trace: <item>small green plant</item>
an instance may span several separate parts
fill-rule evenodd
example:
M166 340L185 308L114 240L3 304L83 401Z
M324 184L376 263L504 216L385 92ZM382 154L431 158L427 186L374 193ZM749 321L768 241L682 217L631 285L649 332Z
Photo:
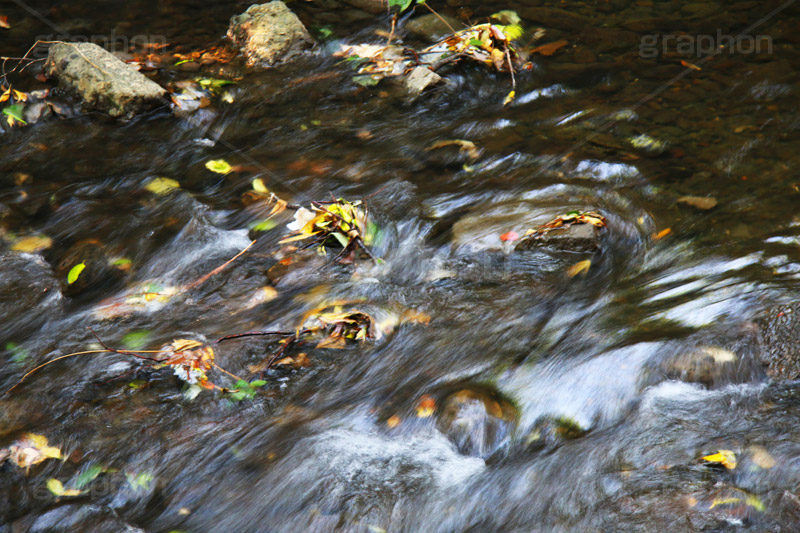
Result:
M228 393L228 398L236 402L248 399L253 399L257 392L257 388L262 387L268 383L264 380L255 380L248 383L246 380L239 380L235 385L235 390Z

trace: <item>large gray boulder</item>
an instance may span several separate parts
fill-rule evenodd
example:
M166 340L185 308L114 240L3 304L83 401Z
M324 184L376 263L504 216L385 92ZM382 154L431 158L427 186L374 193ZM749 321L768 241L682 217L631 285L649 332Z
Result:
M98 45L90 43L53 43L43 69L47 75L58 79L60 86L82 98L84 108L101 111L113 117L130 117L137 113L166 103L166 90Z
M253 4L244 13L232 17L227 34L228 38L240 48L249 65L273 66L289 60L314 46L315 42L299 19L283 2L277 0L266 4Z

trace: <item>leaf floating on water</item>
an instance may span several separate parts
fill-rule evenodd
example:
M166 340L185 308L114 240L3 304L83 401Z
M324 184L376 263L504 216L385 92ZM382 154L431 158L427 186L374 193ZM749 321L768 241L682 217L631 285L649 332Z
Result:
M671 233L671 228L667 228L657 233L652 234L651 236L652 240L656 241L661 239L665 237Z
M273 300L278 297L278 291L273 287L267 285L256 290L244 305L243 310L248 310Z
M512 242L519 239L519 234L513 231L511 231L500 235L500 237L499 237L501 241L506 242Z
M70 286L77 281L80 275L86 267L86 265L83 261L70 269L67 276L67 282Z
M568 277L572 278L580 274L585 275L589 270L591 266L591 260L587 259L579 262L571 266L567 271Z
M515 90L511 90L505 98L502 105L505 107L509 104L514 101L516 94Z
M157 195L164 195L176 189L180 189L180 183L176 180L164 177L160 177L152 180L145 186L145 189Z
M737 460L734 452L730 450L720 449L714 454L703 456L701 460L711 464L717 464L723 466L727 469L735 469L737 465Z
M472 141L455 139L457 140L446 140L434 142L425 151L429 151L442 148L449 146L458 146L460 152L465 154L473 161L478 159L480 155L480 151Z
M737 357L736 354L730 351L723 348L717 347L705 347L701 350L705 353L711 356L717 364L731 363L736 361Z
M131 331L122 337L122 343L124 347L130 350L137 350L145 347L148 343L152 335L150 331L146 330Z
M49 248L52 246L53 242L51 238L44 235L33 235L16 240L12 245L11 250L26 253L36 253Z
M11 26L8 21L8 16L4 15L0 16L0 28L6 29L10 29L12 27Z
M0 456L9 459L18 466L27 470L32 466L41 463L48 459L62 459L61 451L58 447L49 446L48 439L42 435L31 433L25 433L23 437L7 448L0 451Z
M212 160L206 162L205 167L209 170L216 173L220 174L225 175L233 171L233 167L226 161L222 159Z
M395 428L396 427L400 424L401 424L402 420L399 416L395 414L390 417L386 420L386 425L391 429Z
M768 451L763 446L754 445L749 448L749 450L753 463L760 468L765 469L770 469L777 465L776 461Z
M436 406L435 399L428 395L423 395L417 405L416 409L416 413L418 418L426 418L430 417L434 414Z
M718 203L717 198L709 197L687 196L683 196L677 200L678 203L682 203L704 210L708 210L714 208Z
M560 40L542 45L536 47L531 50L531 54L537 53L546 56L551 56L555 54L558 50L565 46L569 44L567 40Z
M252 185L254 191L261 193L266 194L270 193L268 189L261 178L257 178L252 181Z
M3 114L6 115L8 125L13 127L16 124L28 125L27 124L23 117L23 111L24 107L23 104L18 103L7 107L3 108Z
M125 476L132 489L136 492L144 492L149 491L155 478L153 474L149 472L135 473L130 473L126 472Z
M68 496L78 496L82 494L82 490L72 489L65 489L61 481L54 478L50 478L47 482L47 489L57 497Z

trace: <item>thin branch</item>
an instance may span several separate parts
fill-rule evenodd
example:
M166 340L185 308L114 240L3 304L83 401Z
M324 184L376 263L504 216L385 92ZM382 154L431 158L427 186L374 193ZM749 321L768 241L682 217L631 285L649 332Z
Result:
M238 253L233 257L221 265L205 275L185 287L185 290L190 290L200 285L209 279L209 278L225 269L226 267L250 249L258 240L252 240L250 244Z

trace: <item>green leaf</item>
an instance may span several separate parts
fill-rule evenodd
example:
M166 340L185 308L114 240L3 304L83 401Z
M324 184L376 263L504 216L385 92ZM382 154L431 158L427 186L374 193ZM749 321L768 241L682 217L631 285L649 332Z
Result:
M388 0L388 4L390 8L397 6L400 8L399 11L402 12L409 8L414 0Z
M147 330L137 330L139 331L128 332L122 339L122 343L127 349L134 350L141 349L147 345L151 337L151 332Z
M346 236L339 232L332 232L331 235L340 243L343 248L347 246L349 242Z
M250 386L255 388L256 387L261 387L267 384L267 381L263 380L255 380L250 382Z
M185 60L181 60L175 63L174 66L179 66L186 63L193 62L195 61L192 59L183 59Z
M13 342L8 342L5 346L5 350L11 353L10 361L16 363L21 363L25 361L29 356L28 352Z
M18 103L7 107L3 109L3 114L7 116L7 120L8 124L12 126L15 122L19 122L25 125L28 125L23 118L23 113L24 105Z
M96 464L91 466L86 470L81 473L78 477L75 483L75 488L82 489L86 485L95 479L101 474L105 472L105 468Z
M482 47L483 45L483 41L479 39L474 39L474 38L469 40L469 45L478 47Z
M364 87L368 87L377 85L381 80L377 79L370 75L357 75L352 78L352 81L357 84Z
M125 473L126 478L131 487L137 492L143 492L149 490L154 479L155 479L153 474L148 472L144 472L137 474L133 474Z
M76 282L80 275L86 267L86 263L82 262L72 267L68 273L67 277L67 281L69 285L70 285Z
M58 480L54 478L50 478L47 482L46 486L47 486L48 490L56 496L61 496L64 494L65 490L62 483Z
M254 231L269 231L277 226L277 222L272 219L265 219L258 221L254 222L249 225L248 228Z
M196 80L198 84L205 88L213 90L218 89L222 87L231 84L236 83L230 80L207 78L197 78Z
M329 26L322 26L324 27L320 27L316 30L320 38L320 39L325 40L332 36L333 35L333 31L331 27Z

